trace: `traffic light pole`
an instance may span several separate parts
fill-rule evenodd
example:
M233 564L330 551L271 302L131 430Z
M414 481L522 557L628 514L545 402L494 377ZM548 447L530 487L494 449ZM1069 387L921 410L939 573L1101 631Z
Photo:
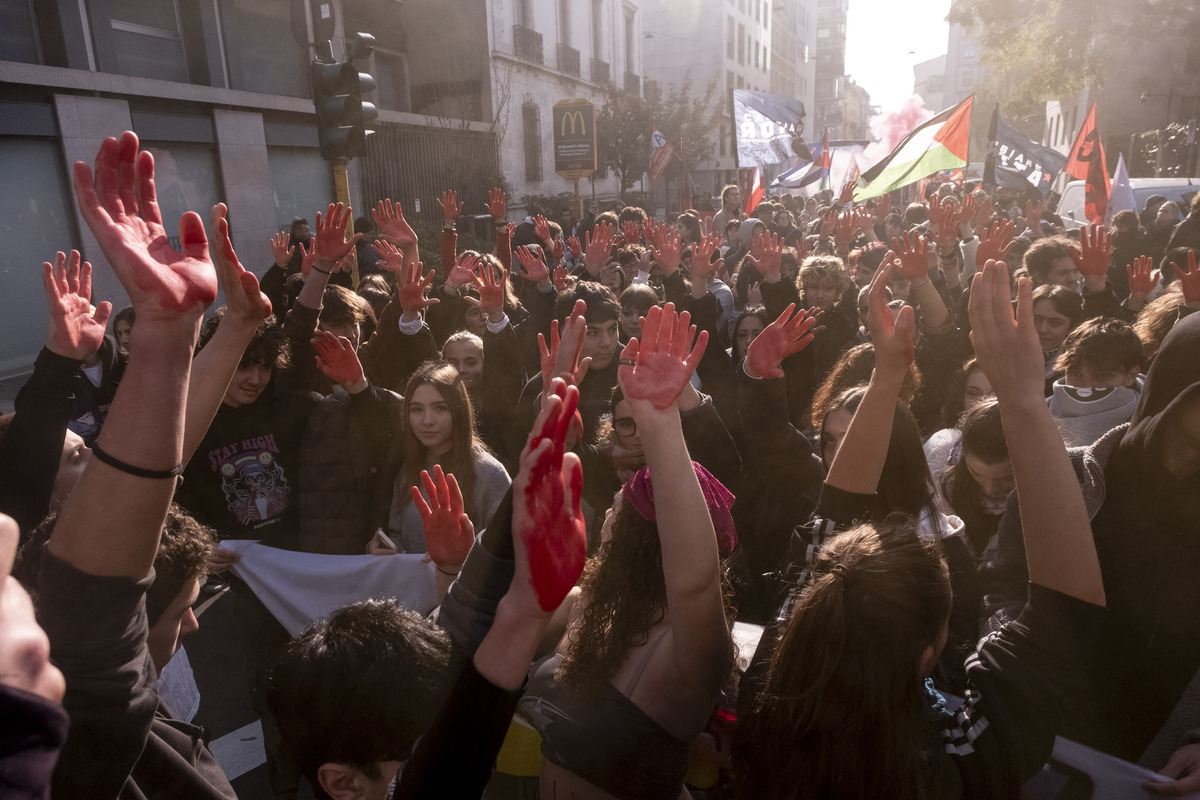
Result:
M351 208L347 169L347 160L343 158L335 158L330 161L333 170L334 182L337 202L344 204L346 208ZM359 269L356 256L356 248L352 248L349 255L352 284L356 291L359 284ZM346 224L345 236L348 240L354 234L354 217L352 213Z

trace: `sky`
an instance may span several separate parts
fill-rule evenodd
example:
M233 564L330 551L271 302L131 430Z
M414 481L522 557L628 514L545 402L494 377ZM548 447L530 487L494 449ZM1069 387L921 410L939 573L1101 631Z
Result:
M871 103L885 110L896 107L913 93L913 65L946 53L948 28L945 18L950 6L950 0L848 0L846 73L870 93Z

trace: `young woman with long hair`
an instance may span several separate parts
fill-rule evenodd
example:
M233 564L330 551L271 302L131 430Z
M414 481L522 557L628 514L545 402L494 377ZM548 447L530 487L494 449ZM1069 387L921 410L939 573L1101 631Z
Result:
M420 473L437 465L446 473L453 474L461 488L465 512L474 525L477 534L485 529L512 481L502 465L476 436L473 410L468 393L457 370L446 362L427 362L409 378L404 397L403 467L395 482L388 534L404 553L425 553L426 546L421 515L413 502L412 487L421 488Z
M1014 320L1005 265L990 261L974 280L969 307L976 353L997 392L1020 498L1030 578L1029 601L1019 619L982 642L965 664L970 688L964 707L951 714L927 680L946 643L951 606L950 580L937 543L921 539L911 518L901 517L850 526L867 517L884 468L897 397L912 350L912 313L904 308L894 324L887 311L879 275L873 283L871 323L878 360L870 384L831 466L817 511L842 530L815 554L811 580L788 617L771 658L763 686L740 715L734 754L739 795L746 798L996 798L1017 796L1022 783L1045 763L1062 716L1063 697L1086 680L1091 644L1103 618L1104 590L1083 494L1043 397L1043 359L1032 315L1029 281L1020 281L1018 311ZM890 265L879 270L885 283Z
M587 565L573 619L557 654L540 667L522 708L542 732L545 761L541 775L542 798L682 798L690 743L704 729L732 667L732 651L719 551L733 549L734 535L729 509L734 497L688 456L676 403L703 351L707 338L704 332L690 354L689 314L676 317L673 304L652 308L643 324L643 336L626 345L618 375L647 463L623 486L606 518L600 551Z
M981 558L998 529L999 521L1015 485L998 403L992 398L977 404L964 414L960 423L960 456L937 477L941 497L956 516L963 520L966 540L977 560Z

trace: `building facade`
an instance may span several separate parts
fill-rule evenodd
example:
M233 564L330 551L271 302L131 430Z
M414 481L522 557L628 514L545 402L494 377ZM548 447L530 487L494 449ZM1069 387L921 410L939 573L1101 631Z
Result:
M774 58L772 27L776 22L772 0L642 0L645 43L644 59L646 75L666 90L689 79L694 93L702 93L707 85L715 81L721 101L717 144L712 160L691 174L698 191L716 195L724 184L736 182L736 143L731 110L733 89L771 90Z
M309 73L316 41L331 40L334 57L341 57L345 32L365 31L376 36L376 49L366 65L378 87L366 97L380 108L367 156L350 162L350 199L358 212L385 196L399 200L413 220L437 224L434 199L443 188L456 187L481 209L486 185L501 175L491 111L490 62L486 48L468 45L488 42L484 0L451 4L422 0L343 0L336 2L273 0L85 0L74 2L0 1L0 171L10 188L0 200L0 226L7 251L0 274L0 316L5 322L0 344L0 375L29 367L43 342L46 313L37 267L57 250L80 249L96 268L93 297L122 308L127 299L77 210L69 177L72 162L93 160L103 138L133 129L156 158L158 194L170 235L184 210L196 210L207 223L211 206L221 200L229 205L232 236L244 263L260 274L271 264L269 237L298 217L309 219L335 197L331 166L320 157Z
M947 106L945 98L946 63L947 57L943 55L914 65L914 93L922 99L925 108L936 113Z
M810 133L813 121L816 71L816 0L774 0L774 13L772 27L771 93L803 102L806 113L805 128Z
M817 9L816 65L815 72L815 109L811 138L816 139L822 136L824 130L828 128L832 139L846 138L843 134L844 86L847 80L845 72L846 32L849 0L818 0Z

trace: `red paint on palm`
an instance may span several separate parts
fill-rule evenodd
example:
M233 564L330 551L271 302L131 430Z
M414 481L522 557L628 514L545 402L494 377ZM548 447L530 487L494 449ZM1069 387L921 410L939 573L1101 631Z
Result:
M701 332L691 348L696 328L690 325L690 314L686 311L676 316L674 303L667 303L665 307L654 306L640 322L643 342L636 338L630 340L621 354L621 365L618 370L618 379L627 398L650 401L657 409L667 409L677 400L702 357L708 340L707 331Z
M488 200L485 204L485 208L492 217L494 221L501 221L505 219L507 211L506 206L506 196L503 190L499 188L494 188L489 191Z
M979 243L976 253L976 265L981 268L990 260L1002 261L1012 246L1015 229L1014 223L1009 220L1002 220L993 224L990 229L985 227L979 233Z
M472 523L464 512L464 504L460 488L453 474L445 474L440 465L435 465L432 477L428 471L422 471L420 477L425 493L424 497L416 485L411 488L413 502L422 518L427 551L431 560L439 566L463 564L474 542L474 532Z
M486 312L503 309L505 294L505 287L508 277L508 272L504 270L498 282L491 265L481 261L478 266L478 273L472 277L480 296L480 307Z
M310 342L316 352L316 363L321 372L333 382L345 386L356 384L364 379L364 371L351 343L347 338L337 336L327 331L318 331Z
M758 377L771 378L781 378L785 376L780 364L784 359L804 349L814 338L811 330L816 321L815 317L808 315L803 309L794 314L796 304L790 304L781 315L754 338L747 349L746 358L750 374Z
M1126 266L1131 294L1147 295L1153 290L1161 276L1154 268L1154 260L1148 256L1138 256L1135 260L1134 264Z
M404 273L398 284L398 289L401 306L405 312L417 313L441 301L426 297L426 292L433 279L434 271L430 271L422 277L423 265L418 261L413 261L405 265Z
M1200 266L1198 266L1196 252L1192 250L1188 250L1188 269L1185 273L1176 262L1171 262L1171 266L1180 280L1185 303L1190 304L1200 302Z
M457 194L455 190L448 190L443 192L439 200L439 204L442 209L444 221L455 221L463 209L464 204L457 201Z
M1112 243L1112 234L1107 232L1103 225L1093 225L1081 231L1079 247L1072 245L1070 249L1071 257L1080 273L1085 276L1103 277L1107 275L1111 255Z
M892 239L892 249L899 258L900 271L906 279L911 281L918 280L926 276L929 268L928 247L928 240L919 234L911 234L906 232L900 237Z

